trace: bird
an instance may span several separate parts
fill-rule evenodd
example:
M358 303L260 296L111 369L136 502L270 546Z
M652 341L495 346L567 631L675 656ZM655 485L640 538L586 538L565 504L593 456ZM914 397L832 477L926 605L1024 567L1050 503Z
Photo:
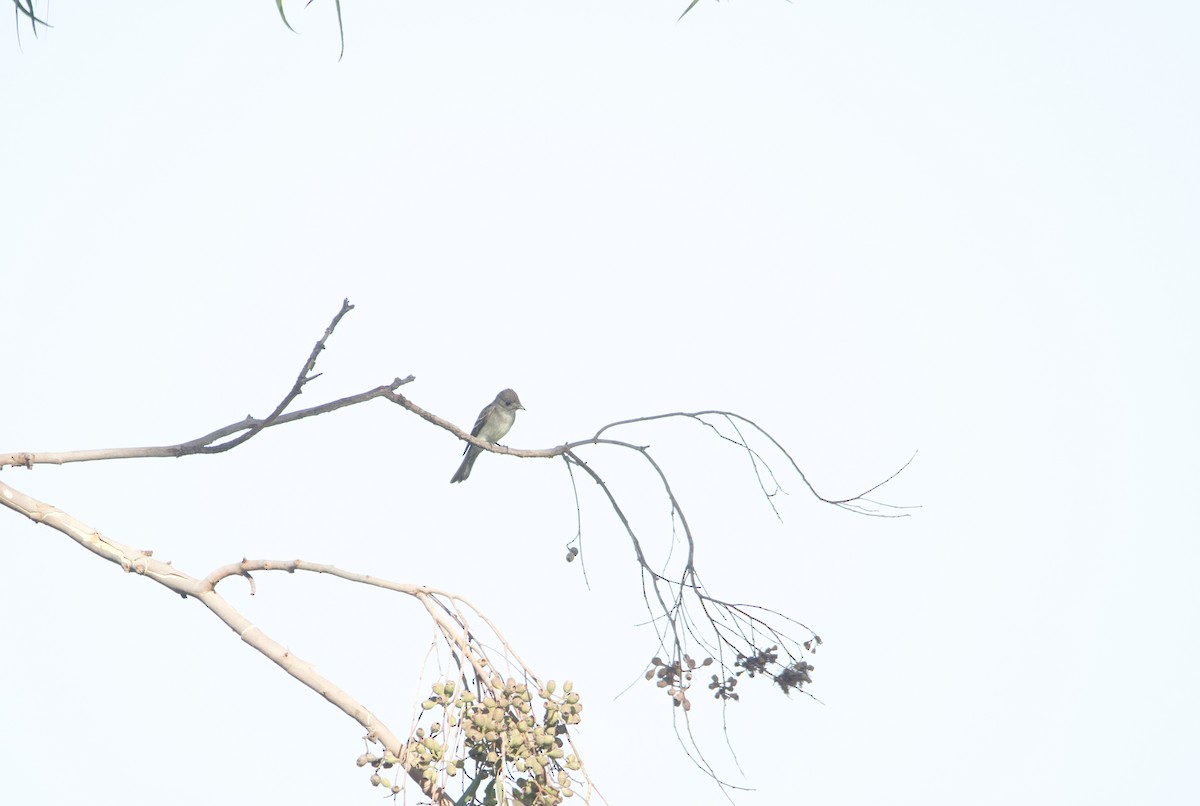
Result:
M484 441L495 443L506 435L514 424L516 409L525 410L514 390L507 388L498 393L494 401L481 411L470 434ZM464 451L464 459L449 482L453 483L465 481L469 476L476 458L484 449L468 443Z

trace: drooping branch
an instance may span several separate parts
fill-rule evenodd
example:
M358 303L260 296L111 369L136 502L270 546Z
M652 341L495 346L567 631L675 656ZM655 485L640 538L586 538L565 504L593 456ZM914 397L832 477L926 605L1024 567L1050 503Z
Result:
M713 430L721 439L730 442L747 451L754 461L756 472L759 465L765 466L774 480L774 475L758 453L749 446L737 427L737 421L747 424L767 440L783 455L809 491L820 501L859 513L876 517L908 517L907 513L899 511L911 508L870 501L865 497L894 479L910 465L916 454L887 478L864 491L855 495L839 499L828 498L817 491L790 453L767 431L753 421L734 412L719 410L705 410L694 412L674 412L628 419L614 422L601 427L592 439L570 444L570 448L585 444L602 442L599 438L608 430L626 425L675 418L692 419ZM704 416L719 416L729 421L738 435L736 439L723 434L715 425L705 420ZM861 504L871 504L893 511L884 513L865 509Z
M747 442L738 423L747 425L777 448L817 500L857 513L882 517L905 517L904 508L869 500L865 497L893 479L911 463L911 459L884 481L855 496L838 499L819 494L784 447L756 423L732 412L710 410L689 413L679 412L618 421L601 427L591 439L568 444L563 455L569 469L579 467L598 485L631 541L642 578L643 596L663 657L653 657L645 676L664 688L683 717L687 740L679 736L690 758L724 788L736 789L715 772L692 733L688 716L693 701L689 697L696 676L705 666L715 666L708 688L723 705L739 700L738 682L744 678L766 677L787 694L796 689L811 696L802 686L811 683L813 667L807 658L823 643L815 631L794 619L758 605L736 603L711 595L701 580L697 564L697 543L692 527L667 475L647 447L603 436L621 426L680 417L700 423L747 454L762 493L778 517L773 498L782 489L777 476L763 455ZM579 455L578 449L590 445L612 447L635 452L648 464L670 506L672 525L678 525L687 549L677 563L668 562L661 570L650 563L643 543L611 489L598 470ZM731 437L705 417L722 417L734 431ZM786 624L804 630L808 637L792 638ZM692 656L697 650L704 654L698 658Z

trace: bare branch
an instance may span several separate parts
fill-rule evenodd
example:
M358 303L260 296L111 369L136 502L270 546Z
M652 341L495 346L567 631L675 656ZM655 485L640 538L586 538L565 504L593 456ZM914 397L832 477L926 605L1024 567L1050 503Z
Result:
M411 375L403 379L397 378L391 383L357 394L310 408L280 415L272 422L248 417L239 422L225 426L209 434L190 441L169 446L132 448L117 448L59 452L25 452L0 454L0 468L7 466L18 466L30 468L36 464L54 464L59 465L76 462L136 458L175 458L202 453L202 448L217 440L247 429L271 427L330 412L377 398L386 397L401 385L412 383L416 379Z
M398 757L402 757L405 744L369 710L251 622L215 591L214 582L232 574L246 575L251 567L267 567L271 563L227 566L204 580L193 577L165 562L153 559L152 552L135 549L108 538L93 528L56 508L0 483L0 503L38 523L54 528L99 556L122 567L124 571L140 574L185 597L191 596L204 604L245 642L260 652L302 683L325 698L365 728L368 740L379 743ZM424 793L444 804L453 804L452 798L431 790ZM288 564L276 563L281 568Z
M856 495L840 499L827 498L816 490L790 453L768 432L755 422L734 412L719 410L704 410L696 412L674 412L622 420L607 424L598 430L592 440L572 443L565 447L573 448L583 444L599 442L598 438L606 431L619 426L679 417L693 419L711 428L712 424L702 418L706 415L722 416L731 422L739 421L749 425L776 447L789 463L814 496L823 502L863 514L878 517L907 517L907 513L891 514L877 512L858 507L859 502L870 503L887 509L898 510L920 507L904 507L869 501L864 497L897 477L915 458L916 453L896 471L883 481ZM722 437L749 450L744 440L732 440Z
M19 466L31 468L36 464L63 464L77 462L137 458L177 458L188 455L221 453L242 444L266 428L330 412L377 398L392 398L396 389L416 379L411 375L354 395L309 408L285 414L284 409L301 393L304 385L320 375L310 375L325 344L342 318L355 307L345 299L341 308L314 347L292 387L272 413L265 418L259 419L249 416L239 422L225 426L203 436L176 445L127 448L115 448L60 452L18 452L0 455L0 468L7 466ZM241 436L223 443L212 444L240 432Z
M244 434L228 442L217 445L207 445L197 448L197 453L217 453L229 450L249 440L263 429L274 423L292 401L302 393L303 386L320 375L310 375L325 344L342 318L355 307L346 298L343 302L342 306L314 347L308 359L302 368L292 388L268 417L248 428Z
M462 429L450 422L422 408L401 394L392 392L383 396L430 423L449 432L459 439L493 453L516 456L522 458L551 458L562 455L570 449L571 445L563 445L545 449L516 449L483 440Z
M813 697L802 685L812 682L812 665L807 659L821 644L820 636L803 624L767 608L734 603L712 596L701 582L696 563L696 543L692 528L665 472L645 446L604 437L607 432L620 426L679 417L696 421L746 453L760 489L778 518L780 514L772 499L782 488L769 463L747 441L740 424L748 425L777 447L816 499L861 514L902 518L905 513L881 512L866 505L889 510L904 509L870 500L864 497L890 481L911 464L911 459L884 481L853 497L837 499L819 494L784 447L756 423L731 411L708 410L688 413L677 412L623 420L605 425L590 439L564 445L568 468L580 467L598 484L630 539L641 571L644 600L665 659L654 657L645 676L665 689L683 722L682 733L677 720L676 733L690 759L725 790L739 789L720 777L700 749L688 716L692 703L689 694L700 668L715 665L708 688L724 707L740 698L735 688L740 677L766 676L786 693L796 690ZM669 501L672 525L678 524L686 545L686 555L673 564L671 551L661 571L650 564L643 543L600 473L580 457L578 449L588 445L606 445L636 452L650 465ZM776 618L806 630L808 639L796 639L772 622ZM734 431L730 437L705 417L722 417ZM693 660L689 643L704 651L708 657Z

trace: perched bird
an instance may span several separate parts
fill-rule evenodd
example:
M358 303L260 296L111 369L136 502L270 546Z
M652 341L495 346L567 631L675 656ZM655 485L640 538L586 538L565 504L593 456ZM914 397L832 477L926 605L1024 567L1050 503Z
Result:
M484 441L495 443L506 435L514 424L516 410L524 408L515 392L511 389L504 389L496 396L495 400L481 411L470 434ZM466 456L450 481L453 483L465 481L469 476L477 456L482 452L482 448L468 444L464 452Z

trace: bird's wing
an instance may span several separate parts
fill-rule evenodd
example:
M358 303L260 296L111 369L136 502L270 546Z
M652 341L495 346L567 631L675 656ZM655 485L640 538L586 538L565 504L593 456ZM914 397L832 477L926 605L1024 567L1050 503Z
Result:
M496 403L491 403L481 411L475 423L471 432L472 436L478 437L494 407Z

